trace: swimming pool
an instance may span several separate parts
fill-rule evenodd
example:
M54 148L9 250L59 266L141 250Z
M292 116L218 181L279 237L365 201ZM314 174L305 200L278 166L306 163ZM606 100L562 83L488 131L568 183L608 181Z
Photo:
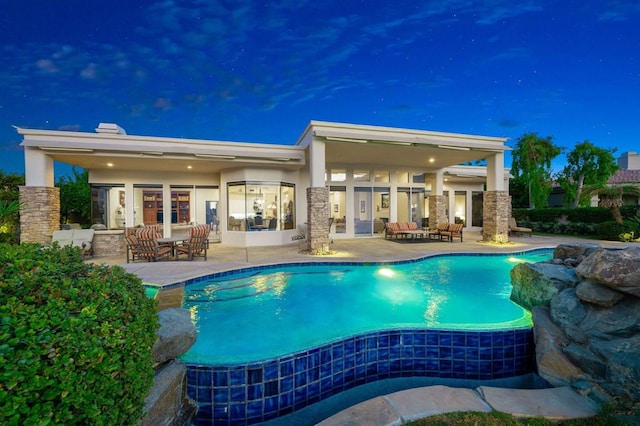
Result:
M260 422L284 415L356 386L387 378L421 376L478 380L490 380L530 373L534 367L530 313L509 301L510 287L509 270L519 261L539 261L549 257L551 250L512 255L477 255L435 256L418 261L387 263L339 263L250 268L186 282L184 306L191 310L199 335L197 342L182 358L188 366L188 393L200 404L199 423Z

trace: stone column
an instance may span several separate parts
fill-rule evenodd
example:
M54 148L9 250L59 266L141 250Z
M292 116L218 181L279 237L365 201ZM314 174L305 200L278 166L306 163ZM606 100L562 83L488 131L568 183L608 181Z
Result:
M505 191L485 191L483 198L483 219L482 240L486 242L504 243L508 242L508 222L511 206L511 196Z
M20 212L20 242L26 242L48 244L51 242L52 231L60 229L60 190L56 187L28 186L21 186L19 189L20 201L22 205Z
M307 190L307 212L308 234L307 245L311 254L323 254L329 251L329 245L330 241L329 236L329 189L325 187L309 187Z
M434 230L440 222L448 222L448 219L446 215L446 204L448 201L448 197L444 195L430 195L429 198L429 227Z

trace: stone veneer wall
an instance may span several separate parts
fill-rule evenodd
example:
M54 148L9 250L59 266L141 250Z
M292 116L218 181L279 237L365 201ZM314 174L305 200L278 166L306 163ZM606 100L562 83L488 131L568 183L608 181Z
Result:
M325 251L329 251L329 245L330 241L329 234L330 230L329 225L329 189L325 187L311 187L307 189L307 198L308 248L312 254L321 254Z
M124 238L124 232L120 230L115 230L111 231L96 231L94 235L93 244L93 255L101 257L124 257L126 254L126 244Z
M483 226L482 233L483 241L492 242L504 243L508 242L508 221L511 210L511 196L506 191L485 191L483 199Z
M60 188L49 187L21 186L19 189L20 201L22 205L20 212L20 242L26 242L47 244L51 242L52 231L60 229Z
M444 222L448 222L448 219L446 215L446 206L448 197L444 195L430 195L429 198L429 227L433 229L437 227L438 223Z

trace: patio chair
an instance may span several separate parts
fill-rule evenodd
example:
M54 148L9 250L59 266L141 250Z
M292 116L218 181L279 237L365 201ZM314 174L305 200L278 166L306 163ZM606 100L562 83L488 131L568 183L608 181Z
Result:
M188 260L193 260L193 257L198 256L204 257L205 262L207 259L207 251L209 244L208 238L211 230L209 223L192 227L190 231L189 239L178 245L177 246L178 255L182 253L187 254Z
M157 230L150 227L138 228L135 236L138 242L138 257L150 261L157 261L167 257L171 257L173 254L173 249L169 246L158 244L157 239L161 237L161 234L157 232Z
M437 225L436 229L428 231L428 235L430 239L438 239L442 240L442 232L444 232L448 231L449 226L449 222L442 222Z
M515 218L514 217L510 217L508 224L509 233L517 233L521 235L525 233L528 233L530 238L532 235L532 229L530 228L522 227L518 226Z
M441 231L440 234L441 239L444 240L448 239L452 243L454 238L460 238L461 243L463 240L463 228L464 224L459 223L457 224L449 224L447 231Z
M125 228L124 235L125 240L126 244L126 262L130 264L130 260L134 262L136 259L140 259L139 252L139 242L136 236L136 228Z

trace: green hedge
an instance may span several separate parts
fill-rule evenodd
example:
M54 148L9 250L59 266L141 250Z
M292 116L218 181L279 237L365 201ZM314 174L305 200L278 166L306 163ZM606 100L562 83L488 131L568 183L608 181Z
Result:
M2 320L0 327L0 424L18 425L75 424L136 424L142 416L144 400L153 382L153 361L150 350L156 339L157 319L155 301L146 297L141 281L121 268L83 263L80 249L70 247L43 249L34 244L12 245L0 244L0 309Z
M638 225L634 222L626 220L621 224L614 221L603 222L603 223L597 225L597 235L601 238L606 240L621 241L620 235L624 233L633 232L637 237L638 233Z
M536 222L558 222L564 220L571 222L579 222L591 224L596 224L613 220L611 209L599 207L581 207L579 208L555 208L533 209L513 209L512 215L519 221Z

